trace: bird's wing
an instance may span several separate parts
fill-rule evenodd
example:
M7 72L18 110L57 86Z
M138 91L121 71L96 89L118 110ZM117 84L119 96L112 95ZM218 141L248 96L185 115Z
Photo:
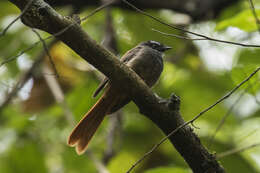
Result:
M104 87L105 87L109 80L107 77L105 77L102 82L101 82L96 90L93 95L93 97L96 97Z
M121 61L125 64L127 64L127 62L128 62L135 56L136 56L138 51L143 47L140 46L138 46L128 51L124 54L120 60ZM96 97L100 92L106 85L109 81L109 78L105 77L103 81L100 84L96 90L93 95L93 97Z
M140 46L138 46L128 51L124 54L120 60L125 64L127 64L127 62L128 62L135 56L136 56L142 47Z

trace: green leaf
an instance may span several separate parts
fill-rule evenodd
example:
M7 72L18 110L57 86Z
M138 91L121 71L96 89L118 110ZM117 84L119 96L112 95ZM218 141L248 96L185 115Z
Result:
M242 173L257 173L256 169L255 168L249 160L244 157L242 153L238 153L231 155L221 158L219 161L224 168L225 168L226 172L231 173L241 172ZM226 142L224 143L217 140L213 143L211 152L214 153L218 154L223 152L231 150L235 148L239 148L240 143L236 144L239 146L231 145L234 144L232 141L233 134L229 134L231 135L228 141L224 141ZM202 142L206 144L205 139L201 138ZM239 133L240 135L243 133ZM225 132L227 133L231 132L229 131L230 132Z
M243 2L245 1L239 1L237 2L233 2L235 3L231 6L222 10L220 13L219 17L217 18L217 22L224 20L225 20L234 16L240 12L244 9L244 4Z
M117 156L112 159L108 166L109 171L115 173L119 173L126 172L138 158L134 153L126 152L119 152L121 153L117 155Z
M5 1L1 1L0 4L2 10L1 11L0 15L0 19L5 16L12 14L20 15L19 14L20 10L15 7L17 6L15 6L9 2Z
M236 27L240 29L248 32L252 32L257 30L257 27L256 22L251 10L245 10L243 11L231 18L225 20L218 23L215 29L218 30L222 30L226 29L226 28L231 26ZM260 16L260 10L256 10L257 15Z
M11 149L8 154L3 160L1 158L0 165L1 168L1 164L5 164L8 169L7 173L8 172L31 173L37 172L38 173L45 173L48 171L47 170L44 159L44 154L42 150L40 150L39 146L35 143L28 141L23 140L18 142L11 148Z
M98 98L93 99L92 97L93 93L97 87L97 82L90 76L86 76L86 80L87 79L84 84L79 85L73 89L69 94L68 92L66 99L77 120L81 119L82 115L84 115L95 102L97 99Z
M236 81L236 79L240 78L241 79L238 79L242 81L241 77L245 78L251 74L256 68L260 66L260 50L258 49L243 49L240 53L238 59L238 67L233 68L232 78ZM252 94L256 94L260 88L260 83L256 81L258 81L257 77L254 77L248 82L250 86L251 84L249 92ZM244 85L247 86L248 86L248 84Z
M90 172L96 172L96 168L97 169L93 163L88 155L78 156L76 153L74 148L68 148L62 152L61 157L62 155L62 160L64 168L64 173L73 173Z
M260 64L260 49L243 49L240 54L238 59L238 63L241 64Z
M12 105L14 106L9 106L4 109L1 115L2 115L2 122L5 122L7 126L13 128L18 131L23 131L27 128L26 127L30 126L30 123L32 122L29 121L30 115L26 113L21 112L21 109L16 105Z
M246 65L244 66L240 65L232 69L231 74L232 79L235 84L236 85L237 85L247 78L254 70L256 70L257 67L258 66L250 64L252 65ZM245 89L247 88L249 93L256 94L260 86L259 87L259 82L257 82L258 80L257 75L256 75L253 77L239 88L241 89Z

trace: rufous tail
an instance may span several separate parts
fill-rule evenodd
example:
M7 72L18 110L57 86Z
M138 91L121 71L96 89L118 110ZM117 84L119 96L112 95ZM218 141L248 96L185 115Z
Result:
M114 104L113 104L116 99L116 96L112 94L110 89L108 89L104 94L97 102L85 115L73 130L68 139L68 145L73 147L74 146L76 147L76 151L79 155L85 152L86 149L89 142L100 125L106 114Z

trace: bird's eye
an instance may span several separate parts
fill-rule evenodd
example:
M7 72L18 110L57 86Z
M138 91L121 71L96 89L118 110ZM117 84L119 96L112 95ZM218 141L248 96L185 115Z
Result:
M155 44L152 45L153 48L157 48L157 45Z

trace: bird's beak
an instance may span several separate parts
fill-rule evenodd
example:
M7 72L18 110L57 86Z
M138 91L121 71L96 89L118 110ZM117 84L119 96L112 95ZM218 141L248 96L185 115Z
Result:
M172 49L172 47L166 46L164 46L163 49L163 51L168 51L166 50Z

